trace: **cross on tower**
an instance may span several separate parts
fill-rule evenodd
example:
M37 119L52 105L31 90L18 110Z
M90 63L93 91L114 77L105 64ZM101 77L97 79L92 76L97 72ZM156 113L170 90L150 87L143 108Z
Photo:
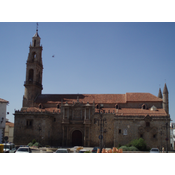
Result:
M38 23L36 23L37 27L36 26L36 31L38 31Z

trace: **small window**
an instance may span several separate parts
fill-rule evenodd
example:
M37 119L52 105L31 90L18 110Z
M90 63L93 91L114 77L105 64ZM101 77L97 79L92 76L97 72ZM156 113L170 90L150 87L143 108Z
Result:
M42 107L41 103L39 106L40 110Z
M146 106L144 105L143 104L142 109L146 109Z
M143 134L140 134L140 138L143 138Z
M121 129L119 129L119 134L121 134Z
M124 129L123 131L123 135L127 135L127 129Z
M28 127L32 127L33 125L33 120L29 119L31 120L27 120L26 123L27 128Z
M32 82L33 82L33 77L34 73L33 69L30 69L29 72L29 81Z
M153 136L154 140L156 138L156 134L154 134Z
M58 103L57 108L59 108L59 104Z
M55 117L53 121L56 122L56 118Z
M34 40L34 48L36 45L36 40Z
M119 109L119 107L120 106L116 105L116 109Z
M150 122L146 122L146 127L150 127Z

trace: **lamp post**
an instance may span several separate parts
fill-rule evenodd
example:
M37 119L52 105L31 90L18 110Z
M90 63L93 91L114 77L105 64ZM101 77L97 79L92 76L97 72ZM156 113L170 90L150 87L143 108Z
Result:
M169 141L168 136L168 123L166 123L166 153L168 153L168 139Z
M103 133L104 121L106 121L105 117L103 120L103 114L102 107L103 109L103 104L101 104L100 107L97 105L97 109L99 109L99 114L100 116L98 120L97 118L98 123L98 127L100 124L100 133L99 137L100 141L99 148L100 146L100 154L102 152L103 146Z
M160 149L162 152L162 130L160 131L161 139L161 145Z

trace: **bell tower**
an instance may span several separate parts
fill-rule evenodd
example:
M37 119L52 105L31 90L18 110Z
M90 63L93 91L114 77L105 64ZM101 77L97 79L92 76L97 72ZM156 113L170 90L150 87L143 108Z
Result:
M37 96L41 94L43 88L42 85L42 75L43 71L42 56L42 45L40 45L40 39L38 32L38 23L35 35L32 38L32 45L30 42L28 58L26 65L26 78L24 83L25 89L24 95L23 98L23 107L32 107L35 99Z

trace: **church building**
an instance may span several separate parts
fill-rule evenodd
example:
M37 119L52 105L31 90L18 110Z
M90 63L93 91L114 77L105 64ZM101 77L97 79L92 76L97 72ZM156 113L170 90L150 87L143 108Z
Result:
M124 145L134 139L143 138L150 148L157 147L160 149L168 145L168 149L170 148L169 139L170 133L169 128L170 124L169 105L167 84L164 85L163 96L160 88L159 90L158 97L149 93L136 93L114 94L42 94L43 85L42 84L43 73L42 52L42 47L40 43L41 38L39 36L37 29L35 34L32 39L32 43L30 44L28 57L26 65L26 78L24 82L25 91L23 98L23 104L22 108L14 113L15 118L14 133L14 143L17 145L26 145L34 139L43 145L58 146L83 146L90 147L99 146L100 140L101 138L103 142L103 146L110 147Z

